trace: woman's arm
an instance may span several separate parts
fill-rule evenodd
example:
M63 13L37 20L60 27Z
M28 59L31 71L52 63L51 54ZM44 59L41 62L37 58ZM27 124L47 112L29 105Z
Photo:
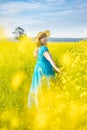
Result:
M48 51L45 51L43 54L45 58L49 61L56 71L60 73L60 69L57 67L50 54Z
M34 52L33 53L34 57L37 58L38 48L39 47L35 48Z

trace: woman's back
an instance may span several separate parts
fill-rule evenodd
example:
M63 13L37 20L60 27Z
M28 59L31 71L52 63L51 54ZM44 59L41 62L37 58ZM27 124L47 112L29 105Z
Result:
M38 50L37 63L38 61L41 62L39 61L44 62L50 62L44 57L43 53L46 51L48 51L49 52L48 48L45 46L40 46L38 49Z

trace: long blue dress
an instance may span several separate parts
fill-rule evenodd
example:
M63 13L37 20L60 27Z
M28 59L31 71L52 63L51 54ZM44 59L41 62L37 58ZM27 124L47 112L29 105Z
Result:
M28 106L30 109L35 102L36 107L37 105L38 107L38 101L37 96L38 92L38 88L43 86L43 82L42 81L43 77L47 77L45 78L45 82L47 82L47 87L50 87L50 77L53 77L54 79L55 75L55 74L52 66L48 60L44 57L43 53L46 51L50 52L49 51L48 48L44 45L42 46L40 46L38 50L38 55L36 64L34 70L33 74L32 81L28 95Z

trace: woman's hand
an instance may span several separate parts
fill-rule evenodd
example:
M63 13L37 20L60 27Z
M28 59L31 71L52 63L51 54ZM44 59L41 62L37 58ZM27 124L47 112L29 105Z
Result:
M57 67L56 66L56 71L60 74L61 74L61 70Z

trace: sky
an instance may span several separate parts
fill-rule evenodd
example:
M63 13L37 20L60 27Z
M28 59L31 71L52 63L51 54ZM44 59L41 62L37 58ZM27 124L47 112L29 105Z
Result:
M48 29L49 29L51 33L51 37L64 38L87 38L87 0L0 0L0 26L3 26L6 30L8 36L13 36L12 32L14 31L16 27L20 26L20 27L24 28L24 29L28 36L33 37L35 37L36 36L38 32L44 31Z

